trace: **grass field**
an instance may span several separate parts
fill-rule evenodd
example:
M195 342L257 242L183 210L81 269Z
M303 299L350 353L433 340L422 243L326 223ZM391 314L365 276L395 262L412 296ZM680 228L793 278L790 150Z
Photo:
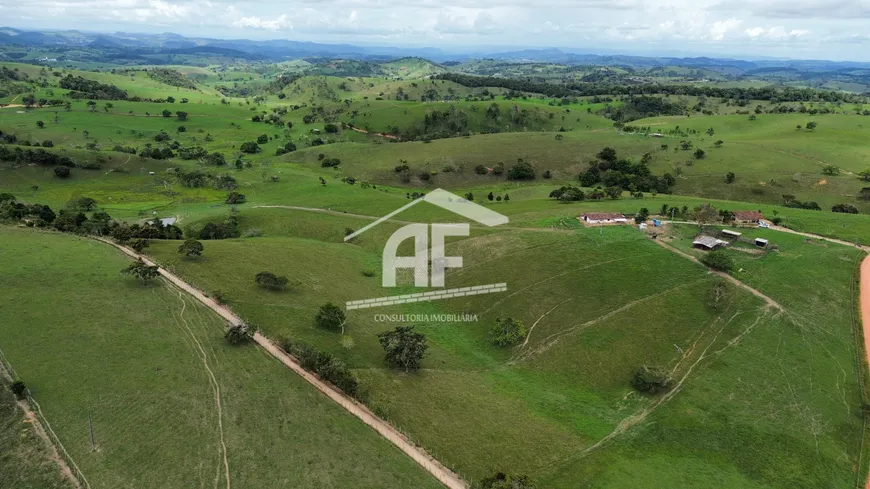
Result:
M63 443L94 488L227 486L226 469L234 486L241 487L438 487L437 483L394 447L314 390L299 377L253 346L233 348L222 339L223 321L191 299L160 282L146 287L117 273L128 261L115 250L85 239L3 227L0 231L4 290L13 291L2 296L3 338L0 345L43 409ZM98 450L92 453L87 430L88 412L92 417ZM223 461L222 442L226 444L227 466ZM216 412L216 396L222 411ZM27 323L14 319L27 316Z
M504 468L530 474L543 487L625 487L628 480L656 469L658 477L646 487L671 487L678 482L696 487L845 487L854 482L861 422L848 289L858 251L840 246L818 246L790 239L789 261L768 260L743 266L753 274L790 281L787 288L765 280L756 284L789 309L783 315L763 308L759 300L736 289L724 310L707 306L707 292L715 280L696 265L657 246L630 229L539 231L495 231L449 243L449 255L463 255L466 267L447 276L451 287L505 281L510 285L508 295L350 313L348 331L354 345L350 348L334 333L318 329L312 320L320 304L380 296L379 246L397 224L387 222L351 245L340 243L341 230L361 220L278 209L262 209L242 214L242 224L260 229L264 237L206 243L205 257L195 262L178 259L174 243L154 242L148 253L206 291L220 289L235 311L262 328L268 335L313 343L346 359L365 383L370 405L444 460L475 479ZM374 334L396 325L377 321L374 314L379 313L476 313L478 323L417 323L432 345L420 373L405 376L384 367ZM634 394L628 380L640 363L665 366L684 382L676 395L664 401ZM497 317L511 316L534 328L527 346L505 350L490 346L486 334ZM282 294L257 289L252 276L263 269L290 277L292 286ZM746 447L764 447L765 456L747 456ZM833 310L821 316L812 309L823 303ZM797 267L808 271L801 277L788 276ZM616 432L607 444L595 444Z

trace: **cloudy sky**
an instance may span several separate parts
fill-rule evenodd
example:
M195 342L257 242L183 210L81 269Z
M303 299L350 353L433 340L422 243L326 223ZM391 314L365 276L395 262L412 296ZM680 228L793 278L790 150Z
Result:
M478 48L557 47L587 52L621 52L629 54L702 54L753 57L771 56L797 58L870 61L870 0L445 0L415 0L408 3L384 0L289 0L285 1L197 0L0 0L1 24L22 28L82 29L96 31L173 32L189 36L260 39L281 39L397 46L431 46L453 51L473 51Z

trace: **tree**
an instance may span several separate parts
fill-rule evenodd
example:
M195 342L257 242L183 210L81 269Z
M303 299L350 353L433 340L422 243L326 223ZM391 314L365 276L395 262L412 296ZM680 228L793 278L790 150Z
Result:
M527 334L527 330L521 321L515 320L512 318L498 318L494 326L490 329L490 340L494 345L502 347L513 346L518 344L524 340Z
M491 191L486 198L490 201L493 201L494 199L495 198L493 193ZM868 171L870 171L869 169Z
M71 174L71 170L67 167L63 166L59 166L54 169L54 172L56 176L63 179L68 178Z
M166 118L171 117L172 114L171 111L167 110L163 110L161 114L162 114L162 116Z
M835 175L839 175L840 171L839 167L832 165L825 165L822 170L823 174L828 175L834 176Z
M221 153L215 152L211 153L205 157L205 161L210 164L217 166L224 166L226 163L225 156Z
M232 324L227 326L225 333L225 339L230 343L234 345L242 344L252 339L257 329L246 324Z
M616 150L611 147L605 147L596 155L598 159L606 162L615 163L617 160L617 155Z
M204 247L202 243L194 239L188 239L178 247L178 253L190 258L200 257L204 251Z
M340 329L342 335L344 335L346 316L345 312L338 306L330 302L328 302L320 307L315 319L318 326L325 329Z
M186 121L188 117L188 113L184 111L176 111L175 114L178 121Z
M260 151L260 146L255 142L246 142L241 145L240 150L245 153L253 154Z
M708 136L713 136L715 132L713 128L711 126L706 132Z
M730 184L734 182L736 178L736 176L734 172L728 172L726 175L725 180L726 184Z
M21 400L25 399L27 389L26 385L23 381L19 380L14 380L10 386L10 389L15 396L17 400Z
M632 378L632 384L638 391L651 394L657 394L669 390L672 385L672 380L667 370L661 368L648 366L641 366L635 373Z
M815 130L817 127L817 123L813 121L811 121L807 123L805 127L809 130Z
M149 240L144 238L138 238L133 240L130 244L131 248L133 248L136 252L141 254L144 250L146 248L150 246Z
M288 277L282 276L277 276L273 273L264 271L256 274L255 281L259 286L272 290L284 290L289 281Z
M715 222L719 220L719 213L711 204L703 204L702 205L694 209L691 216L693 220L697 222L701 226Z
M705 151L698 147L694 153L694 157L697 159L703 159L705 156Z
M721 148L724 143L725 142L721 140L717 140L714 144L715 147L717 148Z
M534 489L534 486L528 476L515 474L507 474L500 472L481 480L479 486L480 489Z
M70 207L78 210L91 211L96 207L97 201L94 199L89 197L83 196L75 200L70 203Z
M266 144L269 140L269 139L268 135L264 134L261 134L261 135L257 137L257 143L260 144Z
M167 100L168 103L175 103L175 98L172 96L168 96L166 100Z
M848 204L837 204L832 207L832 212L840 213L857 214L860 212L855 206Z
M233 191L228 194L224 203L233 205L238 204L242 204L246 202L246 198L244 194Z
M158 266L149 266L140 258L121 271L124 274L131 275L140 279L143 283L143 284L155 278L159 275Z
M531 180L535 178L535 171L531 164L527 162L520 162L516 165L511 167L508 171L507 175L508 179L513 180Z
M732 270L734 265L732 260L724 251L714 250L702 256L700 260L703 264L715 270L721 271L726 273Z
M400 326L391 331L381 332L378 336L379 342L384 350L386 359L390 364L404 368L406 372L418 370L428 347L425 335L415 332L413 326Z
M36 123L36 124L40 129L44 128L45 124L43 121L39 120Z
M864 200L870 200L870 187L863 187L860 191L858 197L859 199Z

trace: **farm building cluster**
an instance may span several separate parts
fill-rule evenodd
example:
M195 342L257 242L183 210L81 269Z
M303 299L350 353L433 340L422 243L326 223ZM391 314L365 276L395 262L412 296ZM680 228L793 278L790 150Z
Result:
M753 244L760 248L767 248L769 241L766 239L757 237L751 240L743 237L743 233L728 229L724 229L719 232L719 237L709 236L711 235L700 234L693 239L693 246L698 249L710 251L727 246L735 242L743 242L749 244Z

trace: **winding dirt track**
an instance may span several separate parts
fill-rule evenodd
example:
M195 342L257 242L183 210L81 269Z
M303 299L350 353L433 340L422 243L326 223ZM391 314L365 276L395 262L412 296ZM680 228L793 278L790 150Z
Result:
M440 482L450 489L468 489L468 484L455 473L442 464L423 449L415 445L405 436L373 413L366 407L337 390L300 366L295 359L258 332L254 337L254 341L266 351L348 412L361 420L394 445L436 478ZM202 292L167 270L159 268L160 275L184 292L190 295L232 324L242 324L243 320L228 309L208 297ZM154 262L126 247L102 238L93 238L118 249L132 258L140 258L150 266L156 266Z

